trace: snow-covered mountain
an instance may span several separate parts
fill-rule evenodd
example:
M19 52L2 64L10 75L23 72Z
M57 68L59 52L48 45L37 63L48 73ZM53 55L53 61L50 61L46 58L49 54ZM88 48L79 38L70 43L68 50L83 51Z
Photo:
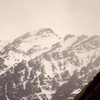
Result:
M4 41L0 40L0 52L8 43L9 45L9 41L6 41L2 40Z
M66 35L63 39L56 35L56 33L52 30L48 28L44 28L32 33L29 32L17 38L12 42L3 47L0 53L0 94L1 92L0 97L2 100L73 100L73 98L93 77L99 70L100 68L100 36L87 36L83 35L79 36L75 36L70 34Z

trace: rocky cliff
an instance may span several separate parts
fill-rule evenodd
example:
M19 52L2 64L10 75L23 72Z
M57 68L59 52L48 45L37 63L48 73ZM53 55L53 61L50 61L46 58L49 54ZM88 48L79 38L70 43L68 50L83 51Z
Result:
M85 85L99 72L100 66L100 36L94 35L96 36L87 36L83 35L79 36L70 35L70 34L66 35L64 38L60 38L54 31L48 28L43 28L45 29L40 29L40 30L33 33L29 32L17 38L3 47L0 52L0 100L73 100L73 99L77 93L78 94Z

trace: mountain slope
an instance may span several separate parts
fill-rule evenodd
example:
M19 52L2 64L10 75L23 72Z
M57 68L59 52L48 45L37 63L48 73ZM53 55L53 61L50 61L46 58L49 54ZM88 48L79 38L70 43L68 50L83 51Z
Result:
M2 98L2 100L73 100L74 96L79 93L82 88L90 81L99 70L100 68L100 62L99 64L100 56L100 36L90 36L92 37L82 35L82 36L67 35L64 39L59 38L51 29L45 28L46 29L41 29L33 34L34 33L27 33L23 36L19 37L12 42L7 45L1 50L0 66L0 81L1 93L0 98Z
M99 86L100 82L100 71L93 79L92 81L88 83L89 84L85 86L80 93L76 96L74 100L100 100L100 84Z

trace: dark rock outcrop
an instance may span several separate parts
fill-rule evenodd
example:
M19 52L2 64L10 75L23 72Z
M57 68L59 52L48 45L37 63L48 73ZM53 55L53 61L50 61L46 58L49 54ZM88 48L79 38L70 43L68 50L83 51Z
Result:
M100 72L99 72L88 85L84 88L83 89L75 98L74 100L100 100Z

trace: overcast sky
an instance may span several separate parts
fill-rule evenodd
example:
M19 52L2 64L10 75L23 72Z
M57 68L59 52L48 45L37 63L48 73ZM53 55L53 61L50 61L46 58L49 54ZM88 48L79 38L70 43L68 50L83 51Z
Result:
M47 27L51 28L60 36L62 36L66 34L77 34L75 35L84 34L100 34L100 0L0 0L0 39L2 39L7 40L12 39L20 35L30 31L32 32L39 29L39 28L43 28Z

